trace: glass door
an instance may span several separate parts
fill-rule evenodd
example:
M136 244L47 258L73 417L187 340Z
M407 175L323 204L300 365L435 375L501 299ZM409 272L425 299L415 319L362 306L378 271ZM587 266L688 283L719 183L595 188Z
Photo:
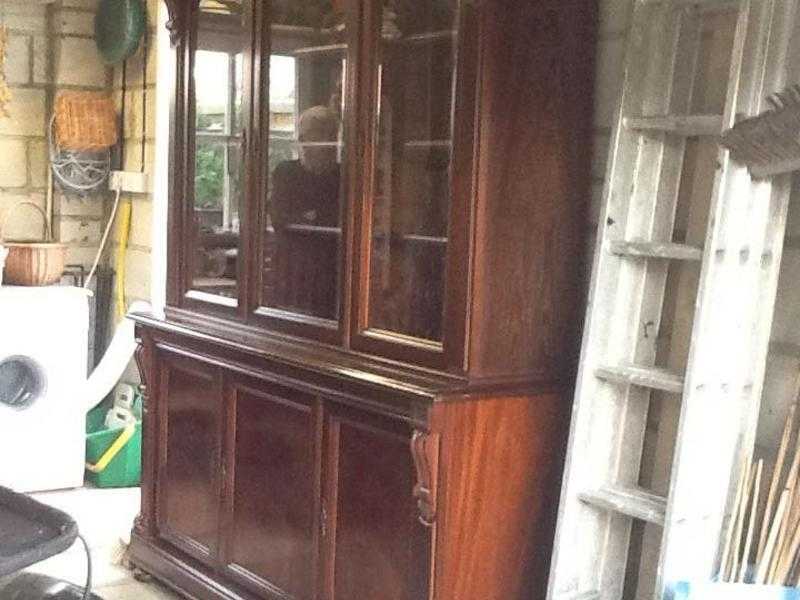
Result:
M184 234L188 247L185 257L188 269L188 298L230 307L238 306L242 253L241 236L243 209L246 129L245 108L246 57L249 50L251 25L250 4L247 0L200 0L194 15L194 40L191 64L189 133L194 150L190 153L191 185Z
M456 92L456 71L459 12L456 0L383 1L380 18L376 19L378 58L374 65L373 101L375 118L370 136L369 183L363 194L365 204L362 219L362 265L358 333L364 338L378 343L410 346L431 353L441 353L444 338L445 276L450 238L450 219L452 195L453 123Z
M256 314L286 328L325 330L332 340L337 335L341 303L342 226L345 209L344 121L348 110L345 93L348 61L348 28L342 1L303 0L275 4L268 17L269 75L260 82L262 131L261 192Z

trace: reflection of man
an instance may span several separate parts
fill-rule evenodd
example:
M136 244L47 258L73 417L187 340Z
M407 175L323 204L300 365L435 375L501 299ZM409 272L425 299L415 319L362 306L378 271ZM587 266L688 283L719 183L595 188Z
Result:
M334 227L339 226L339 200L340 172L337 160L337 145L339 122L336 113L326 106L315 106L303 112L298 121L299 160L286 161L278 165L272 175L272 194L269 213L275 230L279 231L289 224L301 224Z
M298 121L299 160L285 161L276 167L272 176L272 191L269 208L269 213L275 233L275 252L273 264L273 286L267 299L269 305L332 320L336 314L339 243L338 227L339 221L340 168L337 160L338 148L339 118L329 107L317 106L302 112Z

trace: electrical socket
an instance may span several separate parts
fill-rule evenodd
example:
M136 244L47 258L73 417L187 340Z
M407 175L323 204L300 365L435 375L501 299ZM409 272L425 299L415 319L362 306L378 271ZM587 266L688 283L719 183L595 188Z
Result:
M120 190L121 192L142 194L146 194L150 193L150 179L148 173L138 172L116 171L111 171L109 178L109 189L113 191Z

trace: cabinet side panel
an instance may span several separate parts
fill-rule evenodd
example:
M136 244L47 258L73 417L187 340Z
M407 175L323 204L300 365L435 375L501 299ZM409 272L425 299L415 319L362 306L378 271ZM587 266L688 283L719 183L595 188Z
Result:
M525 600L544 597L553 538L568 413L561 395L550 394L531 397L493 399L438 405L434 411L433 427L441 436L435 577L435 600Z
M590 183L590 164L595 0L547 0L540 2L497 1L482 4L480 19L479 144L477 182L475 255L469 367L472 376L533 376L548 381L559 381L571 374L576 363L581 308L583 301L583 252Z
M159 374L154 361L154 346L151 336L140 327L136 328L136 337L138 346L135 354L137 366L142 380L142 399L143 405L142 460L141 501L140 512L134 523L134 533L151 540L155 535L155 520L156 516L155 485L157 470L156 458L157 436L157 415L156 411Z

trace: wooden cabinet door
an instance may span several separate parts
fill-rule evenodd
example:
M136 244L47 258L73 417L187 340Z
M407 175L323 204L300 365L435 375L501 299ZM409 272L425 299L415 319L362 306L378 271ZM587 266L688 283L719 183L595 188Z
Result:
M420 523L413 493L416 477L410 446L412 431L406 424L353 411L335 410L327 418L327 448L326 521L327 549L326 600L351 600L357 598L376 600L426 600L429 596L432 530Z
M222 415L222 387L221 372L217 367L195 360L162 353L159 399L159 460L157 494L157 520L159 535L172 544L207 564L214 564L217 558L218 548L221 479Z
M229 431L228 447L232 450L228 457L231 493L227 494L226 559L228 574L249 589L265 596L309 600L314 597L319 540L320 488L321 417L318 400L299 392L262 381L236 379L230 384L228 410L232 426Z

